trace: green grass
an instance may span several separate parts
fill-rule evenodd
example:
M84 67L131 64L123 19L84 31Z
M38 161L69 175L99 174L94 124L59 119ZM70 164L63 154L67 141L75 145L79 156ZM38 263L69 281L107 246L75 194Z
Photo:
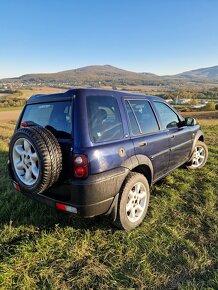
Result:
M7 107L3 108L0 108L0 112L9 111L22 110L23 107Z
M148 214L142 226L131 232L119 231L112 227L107 219L100 218L88 220L55 212L45 206L31 200L13 190L9 182L6 167L8 142L15 123L0 124L0 269L0 289L118 289L218 289L218 195L217 171L218 167L218 151L217 120L202 121L209 148L209 160L205 167L197 171L190 171L180 168L175 171L153 187Z

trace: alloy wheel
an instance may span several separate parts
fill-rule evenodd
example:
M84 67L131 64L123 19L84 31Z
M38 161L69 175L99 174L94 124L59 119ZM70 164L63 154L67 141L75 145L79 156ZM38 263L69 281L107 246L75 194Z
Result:
M139 182L137 182L132 188L129 192L127 200L126 209L126 213L129 220L130 221L134 223L138 221L140 219L144 212L147 202L148 197L147 194L146 189L143 183Z
M37 153L34 147L30 141L25 138L20 138L14 143L13 150L13 162L14 168L18 177L22 183L26 185L31 186L36 183L37 180L39 176L39 158Z

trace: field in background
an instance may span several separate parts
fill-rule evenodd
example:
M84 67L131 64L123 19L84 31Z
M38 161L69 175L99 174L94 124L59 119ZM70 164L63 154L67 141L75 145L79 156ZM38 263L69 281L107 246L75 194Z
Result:
M0 111L0 122L12 121L16 121L18 118L20 114L20 110L13 110L9 111ZM1 131L0 134L1 136Z
M184 117L192 117L200 120L203 119L218 119L218 110L214 111L203 111L195 112L197 111L191 112L181 112L181 115Z
M65 89L54 88L48 87L33 87L30 89L21 89L20 88L19 93L14 92L13 97L18 98L27 99L31 96L35 94L49 94L62 92L67 90ZM10 96L9 94L6 96Z
M21 111L23 107L7 107L5 108L0 108L0 113L3 112L19 111Z
M218 188L217 178L218 162L218 136L217 131L218 119L200 120L206 136L206 141L209 147L209 159L207 165L199 171L188 171L182 168L176 170L153 187L148 214L142 226L131 232L126 232L117 230L111 226L108 220L101 218L84 220L78 217L57 213L43 205L29 199L12 189L7 172L8 144L16 122L0 122L0 227L0 289L64 289L124 289L128 288L147 289L218 289L218 283Z

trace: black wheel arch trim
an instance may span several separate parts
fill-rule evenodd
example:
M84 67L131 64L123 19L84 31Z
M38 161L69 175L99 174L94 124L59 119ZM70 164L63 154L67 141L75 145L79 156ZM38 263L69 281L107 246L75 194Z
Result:
M132 171L137 167L141 165L145 165L146 166L150 169L151 177L151 183L152 185L153 177L153 166L151 161L146 155L138 154L129 158L122 163L121 166L124 167L128 168L131 172Z

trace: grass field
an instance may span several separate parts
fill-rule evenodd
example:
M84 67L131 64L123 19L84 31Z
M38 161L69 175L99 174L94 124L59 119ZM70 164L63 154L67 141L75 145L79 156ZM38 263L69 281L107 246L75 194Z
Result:
M85 220L75 216L70 217L64 214L56 212L15 192L9 182L6 166L8 150L8 143L14 127L14 122L0 123L0 260L0 289L99 289L218 289L218 184L217 180L218 160L218 119L200 121L206 136L206 141L209 147L209 159L207 165L199 171L188 171L180 167L153 187L148 214L142 226L131 232L126 232L117 230L111 226L108 220L101 218Z
M17 111L21 111L23 107L6 107L4 108L0 108L0 112L6 112Z

